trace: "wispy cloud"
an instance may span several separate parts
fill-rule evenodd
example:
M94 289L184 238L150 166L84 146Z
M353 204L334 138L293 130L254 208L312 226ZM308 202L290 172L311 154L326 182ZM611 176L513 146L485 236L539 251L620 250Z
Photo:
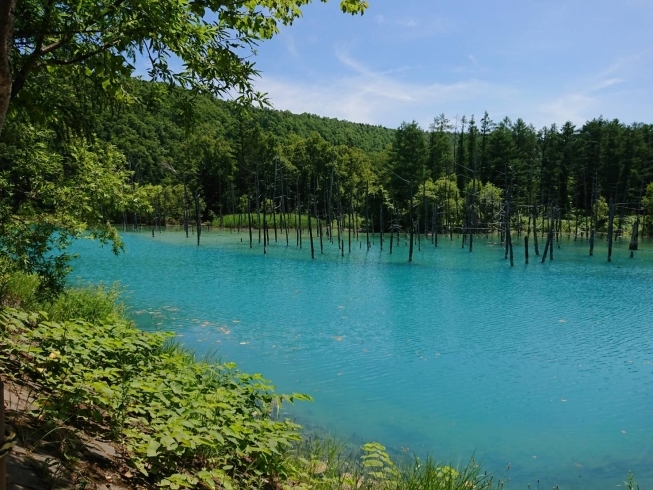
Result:
M597 106L597 99L587 93L578 92L565 94L548 101L539 107L539 114L545 116L544 121L546 121L544 125L548 125L554 122L561 124L570 121L575 124L581 124L588 119L588 114ZM536 119L540 120L543 118L539 117Z
M562 123L568 121L579 124L602 114L608 117L619 117L622 101L632 98L634 88L626 86L618 91L608 89L621 85L627 85L626 77L641 78L640 71L644 65L649 63L653 55L651 47L637 53L621 57L594 75L579 77L576 82L577 87L552 97L547 101L540 105L539 112L549 118L551 122Z
M397 20L396 23L401 26L406 27L414 27L418 26L419 22L417 20L413 19L410 19L406 20Z
M373 70L343 51L336 51L335 57L347 71L340 76L312 81L302 81L272 76L264 76L258 85L260 89L268 93L273 104L277 108L299 113L307 112L359 122L397 126L404 120L416 120L426 126L436 114L443 112L456 113L455 106L468 106L476 100L479 113L484 106L479 101L486 100L510 100L514 93L509 89L497 86L481 80L469 79L446 83L435 81L428 83L418 83L406 80L397 70L383 71Z
M611 78L599 82L590 89L592 91L599 91L624 82L626 81L620 78Z
M293 57L299 57L300 55L293 35L287 31L284 31L280 36L282 41L286 47L286 51Z

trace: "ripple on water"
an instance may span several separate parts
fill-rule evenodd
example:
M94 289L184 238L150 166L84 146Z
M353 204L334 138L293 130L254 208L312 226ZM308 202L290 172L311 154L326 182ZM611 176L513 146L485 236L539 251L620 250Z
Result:
M393 256L375 246L368 252L352 246L352 256L339 257L335 245L311 262L310 250L271 244L267 256L239 241L238 234L206 234L199 249L178 233L164 233L153 238L135 234L125 235L127 253L117 259L85 242L75 245L82 254L74 273L85 280L120 281L128 287L137 323L147 329L173 329L198 352L217 348L225 359L236 360L243 369L262 372L282 390L310 393L317 401L292 408L293 417L352 437L354 441L379 440L397 452L430 453L445 459L475 455L491 469L500 470L512 462L508 475L516 488L537 482L579 488L601 488L621 484L628 470L636 471L640 483L652 485L653 429L653 316L653 244L647 242L634 260L628 259L627 243L617 242L612 265L604 261L605 244L598 243L594 258L587 257L587 242L563 240L553 262L508 265L499 246L476 246L472 254L460 248L460 242L441 239L437 250L426 242L410 266L406 261L407 247L395 247Z

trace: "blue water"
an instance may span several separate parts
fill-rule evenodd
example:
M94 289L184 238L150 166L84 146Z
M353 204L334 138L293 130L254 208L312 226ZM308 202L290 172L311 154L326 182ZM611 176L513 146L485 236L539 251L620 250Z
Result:
M152 237L146 233L125 233L126 253L118 257L90 242L79 242L73 280L120 282L127 288L132 314L141 328L175 330L180 341L200 353L218 353L223 359L237 362L243 370L263 373L282 392L301 392L313 395L315 402L296 405L290 412L303 423L330 430L355 442L380 441L394 452L423 455L456 462L474 456L486 468L510 479L508 488L547 488L616 488L632 469L641 485L653 486L653 244L647 243L630 260L626 242L616 244L612 264L608 263L606 243L597 243L594 257L588 257L588 241L562 239L552 262L540 263L531 250L531 265L523 264L523 247L515 247L515 267L510 268L496 239L474 241L474 253L461 249L461 240L440 238L438 249L426 242L409 265L404 240L391 256L376 243L368 252L357 243L342 259L336 245L325 244L325 253L312 262L307 236L302 250L273 242L265 256L259 243L250 251L246 234L212 232L204 235L201 248L181 233L167 232Z

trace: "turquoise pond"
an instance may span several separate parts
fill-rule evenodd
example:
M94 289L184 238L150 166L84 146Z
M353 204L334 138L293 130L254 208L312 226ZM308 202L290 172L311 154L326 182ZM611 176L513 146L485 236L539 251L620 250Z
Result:
M642 487L653 488L653 243L645 242L632 260L625 241L615 244L613 263L607 263L607 247L603 240L597 244L594 257L588 257L588 241L562 238L553 261L542 264L531 254L531 265L524 265L523 246L515 248L515 267L510 268L496 239L475 239L473 253L462 249L460 238L440 238L437 250L427 241L409 265L404 240L391 256L376 243L368 252L356 242L350 255L340 258L337 245L325 244L325 253L311 260L307 236L302 249L273 242L266 256L258 243L250 250L246 233L212 232L203 234L201 247L178 232L124 234L126 253L116 257L93 242L79 241L74 247L81 257L74 262L73 282L120 282L127 290L131 314L141 328L174 330L182 343L200 353L214 353L250 372L260 372L282 391L312 394L314 402L295 405L289 412L305 425L338 434L355 443L378 440L396 454L431 455L441 460L460 462L474 454L484 468L510 479L507 488L549 488L617 488L631 469Z

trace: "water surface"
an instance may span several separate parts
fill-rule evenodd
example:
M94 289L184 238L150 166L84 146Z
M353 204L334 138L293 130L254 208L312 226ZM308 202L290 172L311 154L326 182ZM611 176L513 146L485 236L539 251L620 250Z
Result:
M438 248L425 241L410 265L404 240L389 256L387 240L382 252L378 242L368 251L356 241L342 259L336 245L325 244L325 254L312 261L306 236L303 250L273 242L265 256L259 243L250 251L246 234L212 232L202 236L202 247L181 233L165 232L152 237L146 233L125 233L126 253L118 257L90 242L80 242L73 276L84 281L120 282L127 288L134 318L142 328L176 330L180 341L200 353L217 351L224 359L236 361L243 370L261 372L283 392L303 392L312 395L316 402L297 405L291 411L301 422L325 428L357 442L376 440L394 450L456 461L475 455L478 460L501 477L510 462L508 488L537 488L538 477L542 488L616 488L632 469L642 485L653 486L653 302L653 245L648 243L630 260L626 242L616 244L612 264L607 263L607 246L598 242L594 257L588 257L588 241L562 239L552 262L543 263L531 253L531 265L524 265L523 248L515 247L515 267L510 268L496 239L475 240L473 253L461 248L461 240L440 238Z

